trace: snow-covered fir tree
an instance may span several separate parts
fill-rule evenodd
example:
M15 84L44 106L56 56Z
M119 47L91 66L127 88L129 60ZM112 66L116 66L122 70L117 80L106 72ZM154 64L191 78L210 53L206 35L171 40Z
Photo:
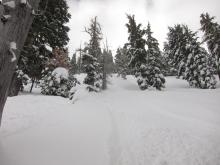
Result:
M128 49L128 56L130 60L129 62L129 66L134 69L135 73L135 75L137 78L137 82L139 86L140 89L143 90L147 89L149 86L147 74L147 69L148 69L146 65L147 61L147 54L145 48L145 42L146 42L143 38L143 37L145 33L141 28L142 25L136 23L134 15L130 16L131 15L127 15L127 17L129 21L126 25L127 26L129 35L128 40L129 41L126 45Z
M162 72L164 76L177 76L177 71L173 66L169 65L169 60L164 53L163 51L162 54L162 58L161 62L162 60L161 71Z
M171 68L173 70L177 72L177 76L182 78L184 77L185 67L186 62L189 54L191 52L187 52L190 51L187 49L190 44L191 41L195 35L188 27L189 26L183 25L178 24L173 27L168 27L169 31L167 35L167 40L164 45L164 55L166 59L168 64Z
M119 47L116 52L115 59L115 65L117 74L123 78L126 79L126 75L128 74L129 70L128 63L129 65L129 59L127 55L127 51L126 47L122 48Z
M207 43L208 48L211 54L213 59L215 62L215 68L218 74L220 80L220 25L216 22L214 21L214 17L212 17L207 13L204 14L201 14L201 19L200 21L201 25L201 29L204 33L203 41Z
M40 0L39 9L40 14L36 14L24 46L21 52L21 56L18 63L18 69L22 71L23 73L28 75L31 79L32 83L33 84L41 79L44 75L42 74L48 59L50 56L52 50L56 47L60 47L61 48L68 44L69 39L68 34L69 28L66 24L69 20L71 16L68 10L68 6L66 0ZM12 79L16 82L16 77ZM11 89L15 88L12 85ZM18 74L14 74L15 77ZM15 84L14 82L10 84ZM31 88L30 92L33 89Z
M135 75L137 78L137 82L141 90L145 90L149 87L154 87L159 90L164 87L165 80L163 75L160 70L160 60L161 54L159 49L157 40L156 39L152 37L152 34L149 23L148 27L145 31L141 29L141 24L137 25L134 16L129 16L128 14L129 23L125 25L128 27L129 39L128 37L129 43L125 45L129 46L128 47L128 55L130 59L129 65L135 70ZM146 35L147 39L147 40L144 39L144 35ZM147 50L144 48L147 47Z
M205 49L201 47L201 43L198 42L196 33L192 32L186 25L175 25L174 28L170 27L169 26L168 40L165 44L164 48L166 56L169 60L169 65L173 66L174 67L178 70L178 76L182 78L187 80L189 82L190 86L204 89L209 88L215 88L216 81L215 80L212 70L208 64L209 60L208 59L208 54L205 50Z
M88 91L93 91L97 92L101 90L102 84L102 67L100 64L101 61L102 63L102 54L100 46L100 41L102 40L102 36L101 27L97 20L97 17L93 18L95 19L91 19L90 27L89 28L85 28L85 31L89 34L90 38L88 45L86 47L84 53L83 51L82 61L84 69L87 75L84 80L84 83L88 85L87 87Z
M38 81L43 77L45 72L44 71L48 63L49 59L51 55L51 51L47 49L48 48L44 45L34 46L36 45L29 45L23 49L21 53L21 57L19 60L18 69L28 76L31 80L32 86L31 84L30 92L32 91L34 84ZM17 79L20 79L20 77L17 77ZM11 88L13 88L12 86ZM21 85L22 87L22 84Z
M96 58L91 55L87 53L84 53L83 56L83 60L82 58L84 65L84 70L86 73L87 74L84 80L84 83L88 85L87 87L88 91L92 91L99 92L101 90L102 84L102 75L97 71L100 69L100 65L97 61L97 58Z
M190 53L188 54L187 61L185 67L186 67L184 75L184 79L185 79L189 82L190 86L203 89L211 89L215 88L216 82L215 78L213 74L212 68L208 65L208 54L206 50L200 46L200 44L197 40L197 38L194 38L191 42L191 43L187 48Z
M47 72L49 73L42 79L41 86L41 93L45 95L61 96L66 98L69 97L70 91L72 87L76 85L77 81L76 79L68 74L68 70L65 68L59 67L57 68L51 72Z
M156 89L160 90L165 87L165 79L161 69L163 65L163 61L161 52L159 48L159 44L157 40L152 35L152 33L150 24L149 22L147 28L145 31L146 38L146 42L147 52L146 50L147 56L147 72L145 73L147 76L149 85L156 88Z

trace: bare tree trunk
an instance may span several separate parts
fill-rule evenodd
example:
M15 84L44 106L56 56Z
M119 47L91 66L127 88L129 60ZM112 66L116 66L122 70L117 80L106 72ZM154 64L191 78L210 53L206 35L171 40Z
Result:
M32 84L30 89L30 93L32 93L33 87L35 82L35 78L32 79Z
M33 10L37 8L40 0L30 0L24 1L18 0L4 0L0 5L0 14L1 18L5 18L6 19L1 19L0 24L0 125L4 106L8 95L8 91L13 74L17 64L17 59L19 59L20 53L22 49L33 20ZM6 2L10 2L12 3L8 6ZM12 5L14 1L15 5ZM24 4L25 1L27 4Z

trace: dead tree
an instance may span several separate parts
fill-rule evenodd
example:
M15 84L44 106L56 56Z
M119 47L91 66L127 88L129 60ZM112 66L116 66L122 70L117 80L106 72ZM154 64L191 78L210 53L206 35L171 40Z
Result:
M13 75L22 49L33 20L34 16L38 13L37 10L40 0L0 0L0 15L1 19L0 24L0 125L4 106L8 95L8 91L11 81Z

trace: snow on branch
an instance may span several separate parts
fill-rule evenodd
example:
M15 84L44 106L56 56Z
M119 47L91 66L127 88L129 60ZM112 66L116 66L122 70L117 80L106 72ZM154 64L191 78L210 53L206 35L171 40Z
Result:
M11 17L11 15L2 15L1 18L2 23L5 24Z
M16 6L15 1L13 0L11 1L10 1L3 3L3 6L8 8L9 9L14 9ZM0 3L1 3L1 2L0 1Z
M13 57L12 56L11 62L15 62L17 58L15 52L13 51L17 50L17 46L15 42L11 42L10 45L10 46L9 50Z
M28 1L29 0L20 0L20 4L22 7L26 7L25 6L29 8L30 9L34 9L32 7Z

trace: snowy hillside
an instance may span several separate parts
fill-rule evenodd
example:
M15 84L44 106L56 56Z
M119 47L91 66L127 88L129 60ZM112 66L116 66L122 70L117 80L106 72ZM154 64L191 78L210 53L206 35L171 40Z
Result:
M150 90L140 91L134 78L129 76L127 81L113 76L109 81L108 90L100 93L82 94L77 101L73 104L67 99L53 96L44 96L39 93L39 89L35 89L34 94L23 93L17 97L9 98L6 105L0 136L0 165L220 165L220 104L219 100L220 96L220 84L216 90L205 90L189 88L187 82L170 77L166 78L166 88L162 91ZM82 80L82 76L77 77Z

